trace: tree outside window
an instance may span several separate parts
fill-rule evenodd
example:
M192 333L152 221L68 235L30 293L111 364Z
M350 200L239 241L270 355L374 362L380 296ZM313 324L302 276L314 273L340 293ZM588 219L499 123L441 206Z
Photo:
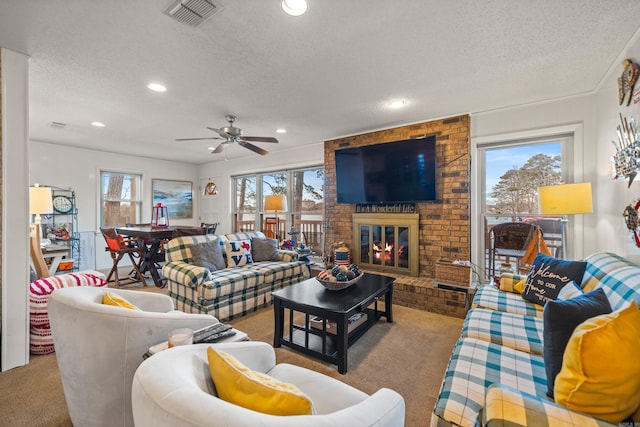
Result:
M140 223L141 213L141 189L142 175L105 171L101 171L101 226L110 227L123 225L131 223Z

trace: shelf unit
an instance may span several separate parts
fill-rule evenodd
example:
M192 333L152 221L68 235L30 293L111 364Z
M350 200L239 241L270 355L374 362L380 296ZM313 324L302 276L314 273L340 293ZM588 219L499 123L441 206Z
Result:
M75 193L73 189L66 189L53 186L47 186L51 188L54 207L54 213L43 215L42 226L43 239L50 239L53 245L67 246L69 249L69 258L63 259L57 273L64 273L78 270L80 262L80 235L78 231L78 212ZM73 264L69 267L67 267L70 260Z

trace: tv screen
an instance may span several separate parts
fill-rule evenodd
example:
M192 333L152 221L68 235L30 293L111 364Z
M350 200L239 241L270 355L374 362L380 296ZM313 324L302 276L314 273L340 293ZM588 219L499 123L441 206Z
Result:
M337 197L337 203L423 202L436 200L436 146L435 135L422 138L344 149L335 151Z

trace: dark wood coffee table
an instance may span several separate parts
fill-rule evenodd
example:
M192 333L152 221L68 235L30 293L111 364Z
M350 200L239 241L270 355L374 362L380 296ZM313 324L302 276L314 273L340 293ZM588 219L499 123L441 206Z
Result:
M337 365L339 373L343 374L347 372L347 349L384 315L387 322L392 323L392 300L394 277L366 273L357 283L344 290L332 291L328 290L314 278L312 278L272 293L274 304L275 327L274 336L274 347L286 346L308 355ZM366 314L367 320L362 324L348 333L348 318L359 312ZM294 323L294 312L304 313L304 325ZM285 336L285 309L289 309L288 330ZM334 322L336 327L335 333L328 332L328 322ZM378 308L378 300L384 296L384 312ZM312 326L310 321L313 316L324 320Z

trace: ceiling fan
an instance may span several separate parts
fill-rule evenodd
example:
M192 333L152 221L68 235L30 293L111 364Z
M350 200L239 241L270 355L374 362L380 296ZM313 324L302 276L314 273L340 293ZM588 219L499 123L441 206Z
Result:
M262 155L266 155L270 152L254 145L249 142L257 142L278 143L277 139L272 137L242 136L242 129L232 126L236 119L236 116L230 115L226 115L226 120L228 121L229 125L219 129L210 127L206 128L215 132L220 136L205 138L196 138L176 139L176 141L208 140L211 139L223 139L224 141L217 146L211 153L221 153L228 144L236 143L241 146Z

